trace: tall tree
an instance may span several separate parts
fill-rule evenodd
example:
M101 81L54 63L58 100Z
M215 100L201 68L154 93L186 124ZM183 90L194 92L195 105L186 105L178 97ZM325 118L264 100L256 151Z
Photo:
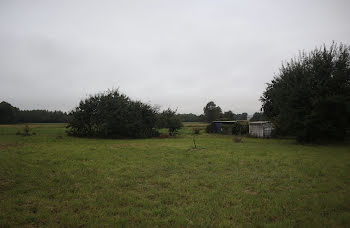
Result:
M302 52L299 57L294 59L282 66L279 73L268 85L261 98L262 103L262 107L266 116L275 123L277 133L293 135L297 136L297 140L303 142L313 142L329 140L343 140L350 123L350 47L342 44L338 45L334 43L328 49L325 45L308 53Z
M211 101L207 103L207 105L203 108L204 114L204 115L206 118L207 122L211 122L216 120L219 119L222 114L222 111L220 107L216 105L213 101Z

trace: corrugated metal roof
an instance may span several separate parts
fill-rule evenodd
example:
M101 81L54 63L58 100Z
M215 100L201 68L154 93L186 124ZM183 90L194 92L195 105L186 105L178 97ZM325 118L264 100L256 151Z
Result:
M213 123L235 123L238 121L213 121Z
M261 124L270 123L270 121L256 121L252 122L249 122L249 124Z

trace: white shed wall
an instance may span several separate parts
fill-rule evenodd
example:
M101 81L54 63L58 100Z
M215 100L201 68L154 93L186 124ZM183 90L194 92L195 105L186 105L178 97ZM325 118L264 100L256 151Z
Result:
M264 132L263 125L259 124L260 125L255 125L255 124L253 125L249 125L249 133L251 136L258 137L264 137Z
M268 122L263 122L265 123L255 123L249 124L249 134L254 137L258 137L261 138L266 137L270 137L273 129L272 124Z

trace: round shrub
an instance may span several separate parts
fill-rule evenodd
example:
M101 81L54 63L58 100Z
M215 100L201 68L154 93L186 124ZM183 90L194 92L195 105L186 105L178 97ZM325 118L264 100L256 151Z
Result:
M155 136L157 133L155 129L157 110L148 104L145 104L139 101L133 101L125 95L118 92L118 90L109 90L109 91L92 96L80 102L79 106L70 112L67 129L68 135L79 136L87 136L109 138L142 138Z

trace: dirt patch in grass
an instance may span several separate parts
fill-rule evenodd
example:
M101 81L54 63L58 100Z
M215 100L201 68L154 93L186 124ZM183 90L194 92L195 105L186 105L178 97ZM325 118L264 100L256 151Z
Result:
M157 138L161 139L166 138L168 138L171 137L167 134L162 134L157 137Z
M1 150L5 150L11 147L17 147L21 144L15 143L9 143L7 144L0 144L0 148Z
M257 192L247 189L243 191L245 192L244 193L248 194L249 195L257 195Z
M8 190L13 186L14 182L12 179L12 181L7 179L0 178L0 192L2 192Z

